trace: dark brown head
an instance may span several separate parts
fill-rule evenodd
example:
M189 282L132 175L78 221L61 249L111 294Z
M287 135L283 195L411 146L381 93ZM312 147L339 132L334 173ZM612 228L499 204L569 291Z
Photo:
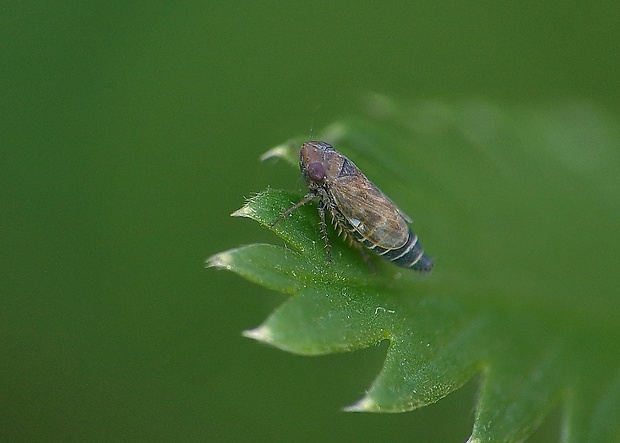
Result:
M310 141L303 144L300 151L300 167L302 174L310 187L311 184L318 185L323 183L329 174L329 160L331 156L335 152L331 145L327 143L319 141Z

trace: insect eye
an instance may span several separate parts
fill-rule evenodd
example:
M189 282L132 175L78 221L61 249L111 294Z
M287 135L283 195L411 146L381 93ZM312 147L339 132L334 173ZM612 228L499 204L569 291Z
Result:
M307 171L308 177L315 181L322 181L325 177L325 170L322 164L318 162L313 162L308 165Z

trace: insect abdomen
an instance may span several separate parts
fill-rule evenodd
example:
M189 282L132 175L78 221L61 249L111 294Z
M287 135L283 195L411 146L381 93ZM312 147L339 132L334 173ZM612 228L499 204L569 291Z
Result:
M402 247L395 249L386 249L373 244L365 238L362 243L368 248L387 259L402 267L415 269L421 271L430 271L433 264L432 260L424 254L422 246L416 234L409 230L409 236L407 241Z
M389 260L400 266L415 269L422 271L429 271L432 267L433 264L431 259L424 254L422 245L421 245L416 234L409 230L409 236L407 242L400 248L391 250L387 250L383 254L379 253Z
M386 259L391 261L401 267L410 268L423 272L430 271L433 265L433 260L423 253L423 248L415 233L409 229L407 240L403 246L395 249L389 249L381 247L364 236L356 229L342 219L337 219L337 223L340 225L358 241L367 248Z

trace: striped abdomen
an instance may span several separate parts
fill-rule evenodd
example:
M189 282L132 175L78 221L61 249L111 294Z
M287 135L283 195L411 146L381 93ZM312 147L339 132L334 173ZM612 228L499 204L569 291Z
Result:
M395 249L385 249L360 236L358 239L363 245L377 254L389 260L402 267L411 268L421 271L430 271L433 264L432 260L424 254L422 246L416 234L409 230L409 235L407 241L402 247ZM359 234L354 230L350 232L357 238Z
M400 266L414 269L422 271L430 271L433 264L432 260L424 254L422 245L421 245L416 234L409 230L409 236L407 242L401 247L397 249L384 249L378 246L374 246L367 240L361 242L367 247L382 256Z
M350 235L361 244L375 253L393 262L399 266L407 268L411 268L423 272L430 271L433 265L432 259L425 255L421 244L418 240L418 236L410 229L408 231L408 237L406 242L400 247L393 249L383 248L369 239L359 232L359 224L356 228L335 208L330 208L333 216L335 224Z

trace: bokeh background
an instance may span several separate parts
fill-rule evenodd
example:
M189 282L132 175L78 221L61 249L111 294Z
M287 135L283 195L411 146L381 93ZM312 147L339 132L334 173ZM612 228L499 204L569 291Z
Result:
M204 259L221 250L253 242L279 242L274 236L251 221L228 217L251 194L267 187L302 189L297 172L283 165L259 164L258 157L265 150L293 136L310 134L341 116L359 113L361 96L371 91L406 100L427 99L451 101L479 96L502 105L582 99L616 116L620 111L620 4L614 1L582 2L376 2L122 1L87 1L5 2L0 8L0 439L4 441L438 441L465 441L473 421L476 381L429 408L403 415L342 414L340 408L358 399L381 366L386 344L360 352L316 358L298 357L257 344L239 335L242 330L257 326L284 298L228 273L204 269ZM556 412L533 439L543 442L558 436L560 417Z

